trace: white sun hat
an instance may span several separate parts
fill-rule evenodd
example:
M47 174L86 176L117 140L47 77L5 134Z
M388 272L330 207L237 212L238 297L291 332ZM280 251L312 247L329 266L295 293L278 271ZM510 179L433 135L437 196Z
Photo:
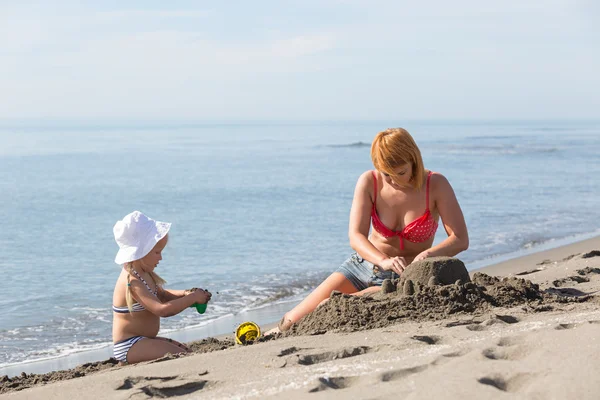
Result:
M122 265L122 264L140 259L147 255L157 243L159 241L166 236L171 226L171 223L157 221L150 218L139 211L135 211L125 216L122 220L116 222L113 228L114 237L120 248L115 258L116 263Z

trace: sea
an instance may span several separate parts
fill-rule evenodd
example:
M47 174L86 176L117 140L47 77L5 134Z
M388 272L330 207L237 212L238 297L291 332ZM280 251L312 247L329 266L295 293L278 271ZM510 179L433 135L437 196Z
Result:
M404 127L412 134L421 149L426 168L442 173L452 184L469 228L470 248L459 255L470 270L532 252L600 235L600 121L374 121L142 123L72 122L0 123L0 268L3 277L0 298L0 376L68 368L87 361L103 360L111 356L112 294L121 267L113 261L118 248L111 231L115 222L136 209L155 219L172 223L170 238L157 272L168 281L167 288L207 287L214 295L204 315L192 309L162 320L161 334L185 341L234 332L236 325L248 319L265 325L276 321L353 253L348 240L348 217L358 175L372 168L369 146L376 132L391 127ZM441 223L434 242L438 243L447 236Z

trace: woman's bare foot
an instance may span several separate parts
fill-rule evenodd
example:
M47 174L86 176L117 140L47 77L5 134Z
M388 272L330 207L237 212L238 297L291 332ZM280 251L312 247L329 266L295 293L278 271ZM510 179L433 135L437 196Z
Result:
M284 332L290 329L293 324L292 320L284 316L280 321L278 325L278 330L279 328L280 332Z
M279 321L278 326L266 332L265 335L269 335L273 334L282 333L290 329L290 328L293 324L292 320L285 316Z

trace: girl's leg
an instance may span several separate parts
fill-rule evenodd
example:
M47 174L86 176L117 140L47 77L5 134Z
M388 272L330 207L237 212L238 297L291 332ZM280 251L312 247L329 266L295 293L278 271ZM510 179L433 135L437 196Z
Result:
M300 303L286 314L284 316L278 328L282 331L288 330L292 324L296 322L304 316L313 311L321 302L329 297L332 291L336 290L348 294L354 293L358 290L341 272L334 272L324 281Z
M145 338L135 343L129 350L127 354L127 362L130 364L146 361L154 360L164 356L168 353L175 354L187 352L185 350L173 343L157 338Z
M169 338L159 337L155 337L154 339L167 341L168 342L176 345L186 352L192 352L192 351L189 347L182 343L175 340Z

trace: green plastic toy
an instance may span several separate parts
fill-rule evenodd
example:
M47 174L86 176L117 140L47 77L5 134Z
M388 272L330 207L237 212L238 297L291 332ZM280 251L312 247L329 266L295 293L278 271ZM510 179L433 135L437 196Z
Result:
M194 303L191 307L192 307L196 308L197 312L201 314L205 313L207 306L206 302L205 304Z

